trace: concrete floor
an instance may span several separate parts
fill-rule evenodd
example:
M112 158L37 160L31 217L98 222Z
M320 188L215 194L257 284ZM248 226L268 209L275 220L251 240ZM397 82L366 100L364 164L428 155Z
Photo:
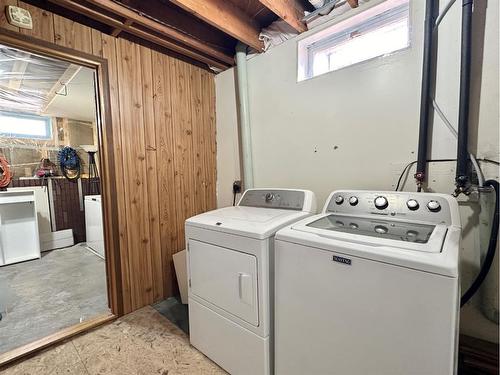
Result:
M207 375L226 374L223 370L190 345L188 338L185 333L151 307L147 306L110 323L43 352L33 357L4 369L0 368L2 375L22 375L26 374L47 375L65 374L82 375L127 375L131 374L150 375L154 374L161 375L202 374Z
M0 322L0 354L31 342L92 317L108 312L105 267L105 261L92 253L82 245L75 246L43 253L41 259L0 267L0 308L3 318Z

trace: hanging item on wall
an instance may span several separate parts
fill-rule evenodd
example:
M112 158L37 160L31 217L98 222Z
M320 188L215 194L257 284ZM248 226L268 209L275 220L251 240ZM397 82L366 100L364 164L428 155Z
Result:
M81 162L76 150L68 146L67 146L60 150L58 156L59 160L59 164L63 175L69 180L73 182L76 182L80 176L81 172Z
M57 166L47 158L42 158L44 159L41 159L39 167L37 171L36 170L36 175L40 178L51 177L55 175Z
M5 189L9 185L11 181L13 176L8 163L4 156L0 156L0 189Z

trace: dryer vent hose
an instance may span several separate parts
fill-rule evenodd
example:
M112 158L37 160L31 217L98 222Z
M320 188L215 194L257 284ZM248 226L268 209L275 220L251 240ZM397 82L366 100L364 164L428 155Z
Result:
M485 279L492 265L495 256L499 227L499 182L494 180L487 180L484 184L485 187L489 186L494 188L495 192L495 209L492 224L490 237L487 252L482 266L474 281L466 292L465 292L461 298L460 305L462 307L467 303L478 290Z

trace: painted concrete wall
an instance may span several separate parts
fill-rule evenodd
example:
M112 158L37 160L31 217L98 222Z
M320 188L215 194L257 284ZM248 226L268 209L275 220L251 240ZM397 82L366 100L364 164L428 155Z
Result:
M248 61L251 123L252 130L255 185L260 188L267 186L311 189L317 194L318 202L323 203L332 190L345 188L393 190L403 166L416 159L419 112L423 33L424 1L411 0L411 48L386 57L376 59L297 83L297 41L329 25L323 25ZM499 6L496 0L477 0L475 9L473 70L470 149L480 158L484 157L499 160L499 41ZM217 75L218 186L219 206L230 205L232 180L239 175L238 164L237 115L233 69ZM441 25L439 39L437 86L436 99L452 124L457 125L460 26L460 7L455 4ZM480 208L477 195L459 199L464 230L462 246L462 286L466 289L478 269L480 233ZM461 330L467 334L498 342L498 326L485 319L478 309L481 299L478 295L472 305L462 309ZM454 158L456 154L456 140L437 117L433 125L431 158ZM431 163L429 173L429 190L447 193L453 192L454 163ZM498 178L498 167L483 164L486 177ZM415 189L412 169L403 188L410 191ZM490 293L498 295L498 279L490 281Z

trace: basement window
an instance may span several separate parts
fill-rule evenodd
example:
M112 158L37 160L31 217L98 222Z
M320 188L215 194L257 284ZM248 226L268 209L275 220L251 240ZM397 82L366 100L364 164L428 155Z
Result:
M22 114L6 112L0 112L0 136L12 138L44 139L52 139L51 120L49 117L45 117L34 115Z
M298 45L298 82L381 56L387 55L406 48L410 45L409 26L409 0L387 0L382 3L372 7L300 41Z

